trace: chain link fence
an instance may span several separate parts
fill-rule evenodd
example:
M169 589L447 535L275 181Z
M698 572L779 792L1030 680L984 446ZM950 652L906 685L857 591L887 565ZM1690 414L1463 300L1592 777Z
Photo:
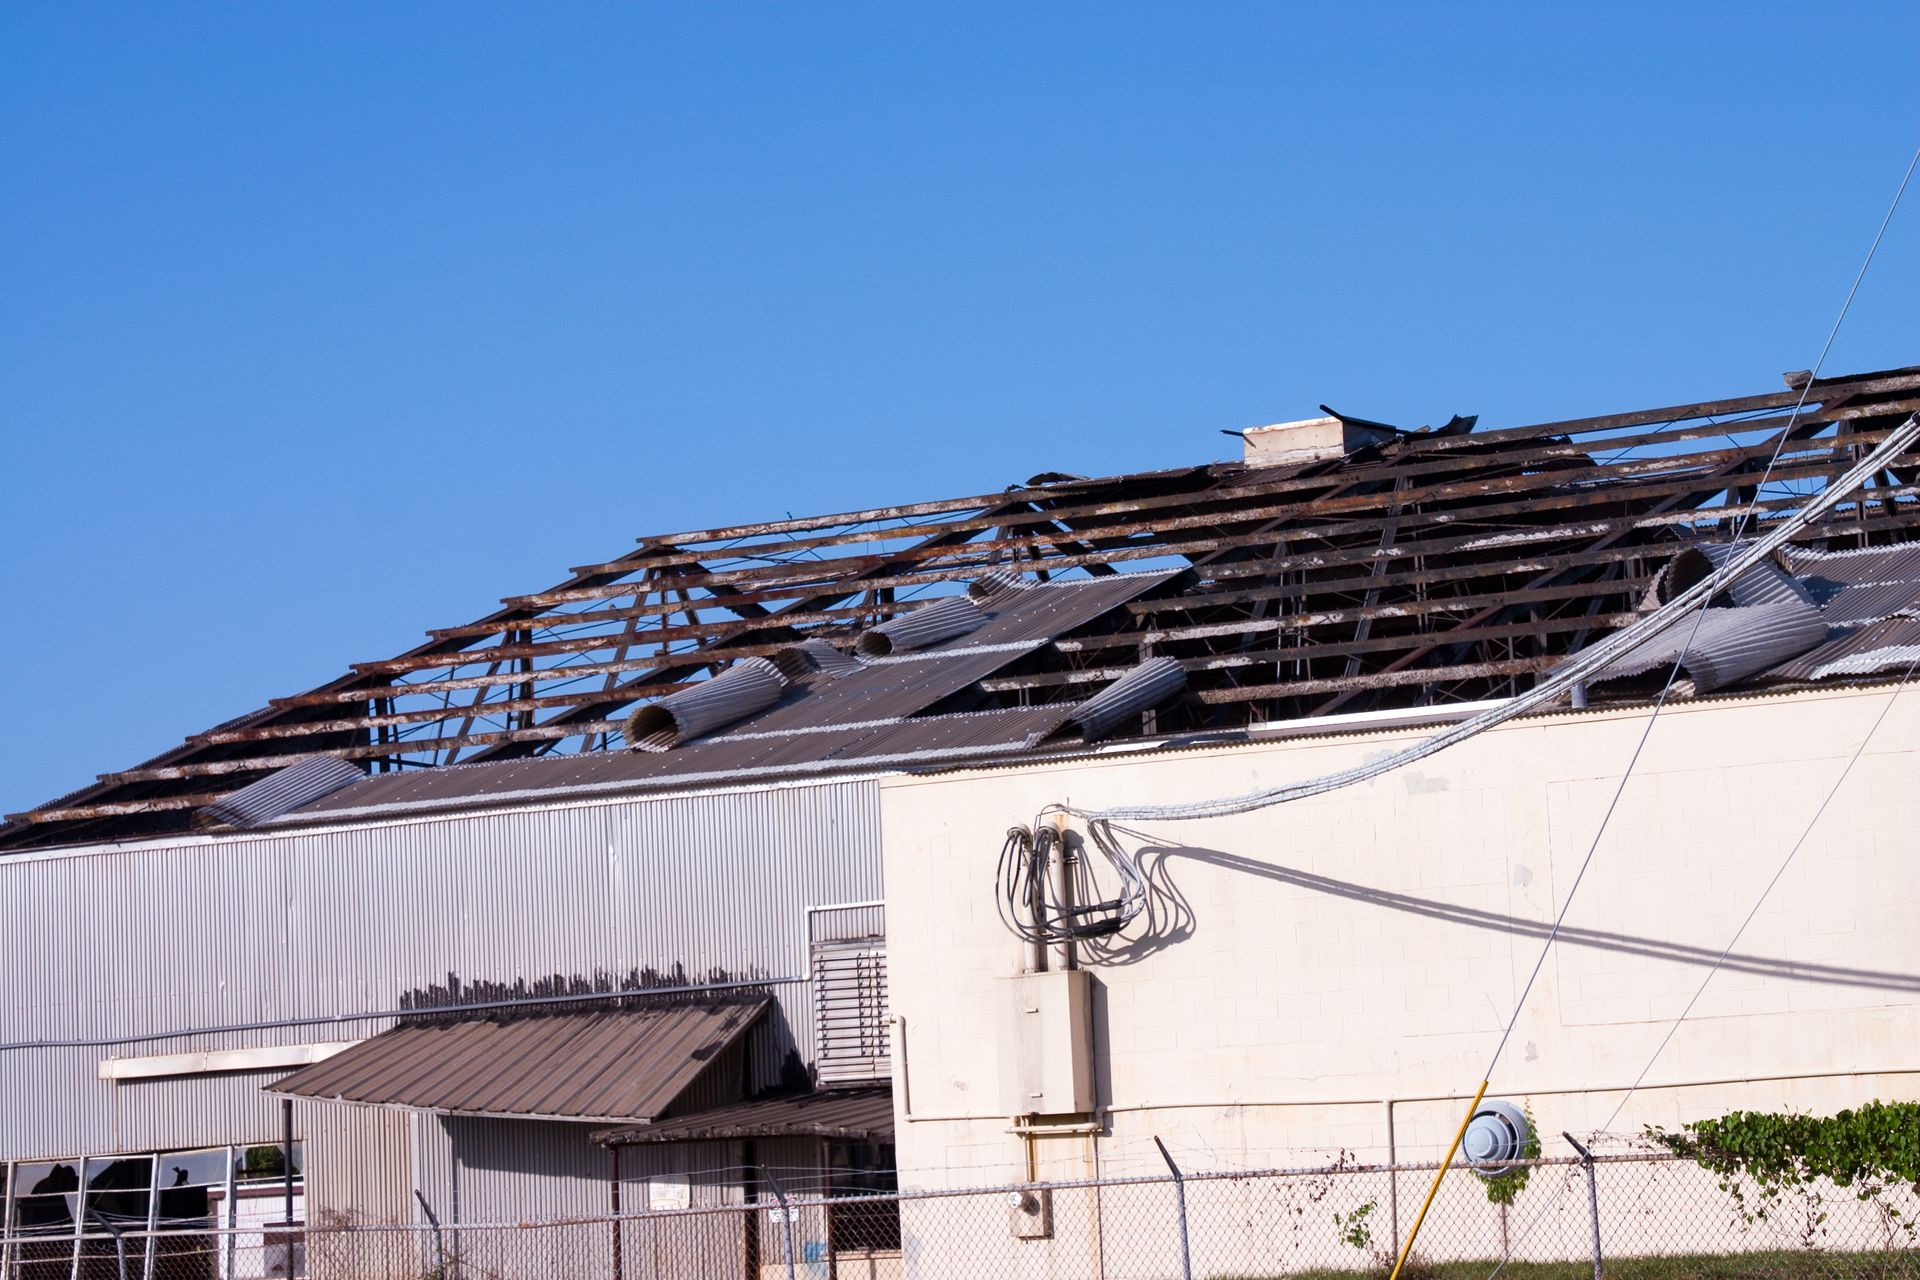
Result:
M294 1233L215 1229L87 1235L75 1240L6 1239L0 1253L6 1280L216 1280L297 1275L329 1280L967 1280L1240 1280L1384 1275L1417 1216L1436 1165L1360 1166L1344 1162L1318 1169L1217 1172L868 1196L768 1195L754 1203L553 1222L425 1227L319 1222ZM1480 1177L1457 1167L1444 1179L1404 1273L1411 1280L1487 1280L1496 1269L1514 1280L1584 1280L1592 1276L1779 1280L1920 1277L1920 1201L1909 1186L1862 1198L1859 1189L1820 1184L1773 1194L1671 1157L1635 1153L1522 1162L1501 1181L1511 1203L1497 1203Z

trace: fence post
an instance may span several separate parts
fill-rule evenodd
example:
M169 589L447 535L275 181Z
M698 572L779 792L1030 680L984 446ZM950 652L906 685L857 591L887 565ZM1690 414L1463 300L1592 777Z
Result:
M784 1225L785 1260L788 1280L795 1280L795 1258L793 1212L778 1181L773 1176L771 1172L763 1167L761 1171L766 1178L778 1202Z
M1173 1160L1161 1139L1156 1134L1154 1141L1170 1171L1175 1182L1178 1217L1178 1227L1183 1280L1192 1280L1187 1207L1183 1174Z
M420 1190L415 1187L414 1194L426 1216L431 1228L436 1248L436 1280L449 1280L448 1268L441 1227L436 1215Z
M1567 1133L1563 1131L1563 1136L1578 1153L1582 1160L1589 1192L1591 1240L1594 1280L1602 1280L1602 1254L1594 1159L1590 1151Z

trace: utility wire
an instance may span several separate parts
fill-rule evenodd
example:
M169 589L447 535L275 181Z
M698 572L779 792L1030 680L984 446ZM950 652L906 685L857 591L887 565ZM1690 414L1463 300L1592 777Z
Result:
M1909 665L1829 790L1753 904L1680 1013L1672 1022L1642 1069L1606 1120L1596 1132L1608 1131L1647 1076L1681 1025L1689 1015L1744 933L1787 871L1890 713L1900 694L1904 692L1920 664L1920 656Z
M1794 410L1782 430L1772 455L1756 489L1765 485L1780 455L1809 396L1840 329L1848 314L1887 230L1920 161L1920 148L1916 148L1860 266L1804 384ZM1673 1023L1634 1084L1616 1107L1605 1128L1611 1125L1646 1075L1701 995L1765 900L1794 857L1852 767L1877 729L1913 671L1914 666L1910 665L1907 673L1886 704L1869 732L1799 838L1754 906L1680 1015ZM1600 827L1573 883L1518 1001L1511 1019L1489 1064L1485 1079L1489 1079L1509 1039L1524 1006L1526 998L1554 942L1580 883L1618 804L1627 782L1665 702L1679 668L1677 659L1629 762L1627 774L1623 776L1603 817ZM1735 530L1733 541L1736 545L1752 515L1750 511L1743 514ZM1489 1274L1488 1280L1494 1280L1504 1267L1507 1259L1503 1258ZM1531 1222L1522 1236L1522 1243L1535 1225ZM1716 584L1727 575L1716 573L1713 580ZM1699 623L1697 617L1694 625L1696 635ZM1534 1223L1539 1220L1540 1214L1536 1213ZM1395 1278L1400 1268L1395 1266ZM1909 423L1915 420L1910 416Z
M1920 668L1919 656L1908 667L1862 739L1754 903L1679 1014L1673 1020L1641 1070L1604 1122L1591 1133L1596 1137L1609 1131L1704 993L1766 901L1785 874L1898 700ZM1520 1248L1543 1219L1547 1205L1535 1210L1508 1253ZM1494 1280L1505 1266L1505 1258L1489 1274L1488 1280Z

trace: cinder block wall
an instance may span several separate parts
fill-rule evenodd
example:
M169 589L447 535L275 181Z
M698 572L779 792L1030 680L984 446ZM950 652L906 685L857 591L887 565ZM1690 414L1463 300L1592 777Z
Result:
M1030 1157L1043 1178L1157 1172L1156 1134L1194 1168L1310 1164L1349 1150L1363 1160L1437 1158L1475 1085L1642 731L1643 711L1567 713L1515 723L1367 786L1227 820L1151 824L1145 859L1180 896L1161 927L1094 968L1096 1077L1105 1133L1036 1140ZM1601 1125L1840 774L1890 694L1882 688L1729 699L1671 706L1662 714L1568 917L1569 936L1547 961L1493 1081L1492 1094L1526 1102L1547 1134ZM1914 781L1920 695L1901 698L1722 971L1612 1129L1710 1116L1736 1106L1831 1110L1871 1098L1920 1097L1920 791ZM1005 982L1023 964L1023 948L996 919L993 869L1005 830L1052 802L1177 801L1249 790L1349 766L1420 736L1403 730L889 780L882 793L901 1175L906 1186L993 1185L1027 1177L1026 1141L1009 1133L997 1058Z

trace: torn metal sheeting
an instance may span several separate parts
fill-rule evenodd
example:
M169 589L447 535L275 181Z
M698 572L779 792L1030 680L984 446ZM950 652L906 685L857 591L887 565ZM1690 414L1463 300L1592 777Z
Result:
M1059 707L1155 657L1179 662L1187 685L1154 711L1161 732L1212 731L1330 714L1511 697L1641 608L1647 585L1683 547L1726 541L1736 520L1752 518L1754 537L1850 467L1920 405L1920 367L1819 380L1807 400L1794 389L1550 423L1401 435L1343 458L1255 469L1233 460L1118 476L1028 483L1000 491L659 536L465 623L435 628L423 643L210 729L153 759L109 774L0 828L0 850L134 838L186 831L192 814L314 755L369 770L368 785L470 764L548 778L599 756L743 755L752 769L831 769L861 751L850 729L830 755L746 740L709 750L733 734L817 733L967 712ZM1862 625L1904 606L1920 536L1920 454L1911 453L1798 537L1785 566L1826 609L1826 622ZM793 682L773 704L662 753L616 751L633 717L754 658L769 661ZM973 601L981 625L855 669L847 653L863 635L907 633ZM649 781L688 766L626 764ZM1766 468L1791 489L1755 487ZM1735 603L1765 604L1743 580ZM924 745L897 754L927 761Z
M978 630L987 621L987 615L968 597L956 596L939 600L908 613L901 614L859 636L855 649L855 656L862 659L878 659L897 653L913 651Z
M1906 669L1920 657L1920 619L1894 616L1861 626L1832 630L1825 642L1766 673L1777 679L1813 681L1838 676L1863 676Z
M1129 671L1093 697L1073 707L1068 718L1086 741L1093 741L1103 737L1121 725L1178 695L1186 686L1186 672L1177 660L1165 657L1150 660Z
M772 661L749 657L716 676L635 711L628 719L625 733L631 748L648 751L667 751L775 704L789 686L790 680Z
M365 779L366 773L349 762L318 755L286 767L194 811L193 822L197 828L206 829L224 826L248 830Z
M1816 608L1795 601L1748 606L1701 609L1696 619L1685 619L1639 645L1603 669L1590 682L1593 686L1670 669L1677 661L1698 694L1713 691L1772 668L1818 645L1826 638L1827 628Z
M1727 584L1727 590L1735 606L1744 606L1791 602L1812 606L1814 602L1804 585L1774 564L1765 563L1755 566ZM1721 570L1741 549L1738 544L1730 543L1700 544L1696 549L1709 563L1713 572Z

